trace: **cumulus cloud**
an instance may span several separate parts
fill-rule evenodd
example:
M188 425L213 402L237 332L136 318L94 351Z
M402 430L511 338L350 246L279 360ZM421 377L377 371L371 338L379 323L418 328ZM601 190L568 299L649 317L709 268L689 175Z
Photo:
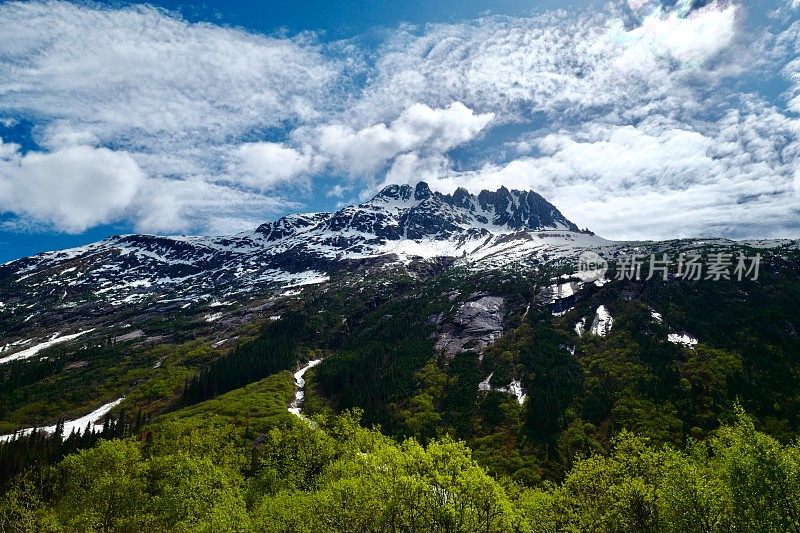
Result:
M20 154L17 146L4 144L0 141L0 210L22 214L33 219L69 232L80 232L94 225L109 222L123 214L129 208L145 177L135 160L128 153L84 146L76 146L47 153L32 152Z
M379 123L355 131L347 125L333 124L322 126L310 133L312 143L318 153L328 160L331 166L352 175L372 177L392 159L401 154L417 151L440 154L475 138L494 117L493 113L477 114L460 102L454 102L445 108L437 109L418 103L411 105L389 124Z
M277 184L302 176L306 176L312 171L314 164L312 156L282 145L278 143L264 142L245 143L236 148L232 172L239 175L241 182L256 189L265 190Z

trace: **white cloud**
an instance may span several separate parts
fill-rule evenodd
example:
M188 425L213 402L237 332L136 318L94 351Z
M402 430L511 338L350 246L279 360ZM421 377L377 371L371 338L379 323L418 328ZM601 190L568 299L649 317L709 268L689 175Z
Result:
M334 186L330 187L326 194L327 197L332 198L342 198L347 191L348 190L339 184L335 184Z
M331 124L322 126L307 134L316 151L329 162L330 166L352 175L372 178L391 160L400 154L418 151L441 154L473 139L487 126L494 117L492 113L477 114L460 102L455 102L444 108L434 109L424 104L416 103L411 105L389 124L378 123L356 131L344 124Z
M404 184L402 183L414 184L420 181L435 181L443 175L446 175L448 171L448 161L442 156L435 156L421 157L414 152L398 156L387 173L382 186L390 184Z
M86 4L51 2L0 2L0 112L30 118L35 124L35 140L49 154L41 153L42 160L60 160L70 153L88 153L89 147L114 147L122 161L133 160L149 179L130 210L100 208L98 216L82 218L72 212L84 212L79 200L68 195L61 200L25 208L21 202L3 202L18 215L46 220L64 230L73 231L110 220L113 214L131 216L137 227L178 231L201 230L218 225L214 220L235 220L243 210L258 221L273 213L281 198L238 191L240 178L245 186L265 190L273 182L288 179L286 166L259 168L270 155L253 144L240 147L240 139L259 131L317 117L337 101L332 87L342 69L308 35L293 39L268 37L205 23L190 23L162 10L146 6L109 8ZM232 160L234 175L219 175ZM196 209L198 202L215 208ZM147 197L148 191L157 191L158 196ZM26 166L38 158L24 159ZM98 148L95 154L107 154ZM78 206L66 205L77 200Z
M537 189L577 221L611 237L669 236L673 233L776 234L798 226L796 189L800 131L792 112L800 112L800 67L797 62L800 22L788 28L754 28L744 4L713 0L698 8L684 0L667 9L658 0L628 0L582 11L553 11L530 17L485 17L469 22L391 29L377 49L363 48L358 40L320 45L311 35L279 39L206 23L193 24L165 11L145 6L114 8L60 2L0 3L0 115L30 120L39 151L23 156L17 147L0 144L1 168L14 170L13 177L0 176L1 209L72 231L122 217L144 232L235 231L294 208L316 183L337 199L349 191L373 191L377 183L428 180L447 191L460 184L476 190L502 185ZM81 206L60 205L56 200L21 202L19 196L36 197L20 179L28 173L45 182L44 170L71 159L74 181L102 182L97 195L135 183L134 192L98 203L94 216ZM782 73L789 86L781 101L757 93ZM91 162L113 157L118 164L102 167ZM692 209L688 223L677 213ZM629 221L642 219L632 230Z
M0 5L0 51L0 106L10 111L34 114L51 120L40 138L45 144L55 146L71 142L71 135L87 136L105 142L140 144L152 149L156 143L193 143L197 140L216 140L314 114L326 101L328 85L336 79L339 67L322 56L316 44L299 41L266 37L204 23L192 24L152 7L140 6L112 9L62 2L8 2ZM74 132L63 139L64 130Z
M722 6L713 2L702 8L686 13L679 9L666 12L659 7L644 18L641 24L630 30L625 29L621 20L613 22L608 35L611 40L624 46L625 51L614 63L623 68L633 68L649 64L651 59L671 58L687 66L697 66L713 58L732 44L735 36L737 7L733 5Z
M374 81L354 108L356 118L369 123L418 101L436 108L456 100L479 112L495 112L498 122L513 121L532 113L544 113L553 121L584 119L586 113L614 112L638 119L655 111L674 111L691 100L694 90L686 82L687 75L711 84L718 83L726 73L745 68L753 59L734 50L739 7L711 1L707 6L683 16L659 7L633 25L611 4L603 11L556 11L528 18L489 17L466 23L429 25L422 33L413 28L397 31L382 49L376 64ZM721 56L726 52L724 68L709 68L710 64L722 63Z
M109 222L120 216L129 208L145 177L135 160L127 153L100 148L77 146L46 153L30 152L24 155L19 153L16 146L11 149L0 141L0 210L22 214L30 218L59 228L68 232L79 232L97 224Z
M139 196L139 200L136 204L137 213L135 217L137 231L149 233L184 233L198 231L205 234L227 234L253 228L268 217L291 210L297 210L300 206L297 202L278 196L269 196L241 190L221 184L211 183L201 178L177 179L148 179Z
M232 170L234 174L240 174L239 181L258 190L265 190L278 184L303 176L307 176L313 169L313 157L277 143L265 142L257 142L240 145L235 152L236 161Z
M782 71L783 76L789 83L790 87L787 93L788 101L787 108L796 113L800 113L800 20L790 26L786 31L781 34L779 38L786 54L790 56L791 60L787 62Z

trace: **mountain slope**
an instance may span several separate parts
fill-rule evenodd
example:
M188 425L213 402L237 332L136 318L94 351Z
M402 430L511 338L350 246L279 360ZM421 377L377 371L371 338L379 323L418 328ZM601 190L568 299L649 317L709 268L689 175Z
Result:
M491 270L510 266L536 269L572 261L586 249L611 257L628 250L660 252L713 245L727 249L741 244L723 240L689 240L660 243L611 242L582 230L534 191L500 190L473 195L461 188L447 195L432 191L423 181L415 186L389 185L367 202L330 213L293 214L262 225L251 232L219 237L168 237L148 235L117 236L87 246L28 257L0 265L0 360L45 342L89 330L128 322L142 316L157 317L186 310L201 313L210 321L220 314L213 306L281 294L293 294L308 285L322 283L337 275L400 271L420 275L450 267L465 267L473 271ZM773 241L754 244L758 247L797 247L797 242Z
M368 202L332 213L292 214L247 233L224 237L118 236L84 247L22 259L0 266L0 434L37 424L53 425L59 418L77 419L103 404L125 397L124 404L158 412L234 388L309 359L325 359L317 370L326 396L336 408L367 407L366 420L390 424L414 390L421 366L437 356L471 373L466 391L483 390L513 396L521 404L541 386L490 354L499 346L512 343L499 359L519 358L520 348L506 338L521 321L536 316L545 324L560 322L560 340L548 357L574 357L582 342L592 346L601 338L617 339L621 331L640 335L614 307L639 298L669 321L662 337L703 343L725 328L721 309L742 309L741 299L764 293L765 312L777 316L791 307L786 300L797 274L797 241L734 242L722 239L692 239L658 242L611 242L582 230L534 192L500 190L472 196L461 188L450 195L434 193L422 182L415 187L390 185ZM765 277L750 287L728 283L729 290L719 297L708 283L700 294L668 304L652 301L652 285L600 280L596 284L570 277L578 255L585 250L597 251L612 262L627 253L762 253ZM702 311L717 322L700 327L687 316L713 298L720 308ZM298 326L287 316L309 316L301 338L275 345L276 339L291 338ZM787 330L770 333L788 347L800 326L787 321ZM671 280L667 287L697 292L701 285ZM713 346L731 350L728 333L714 340ZM751 337L761 339L768 327L765 319ZM738 316L738 331L746 331L747 321ZM260 335L273 335L259 344L249 341ZM389 378L391 386L381 391L374 388ZM595 299L598 288L614 297Z
M459 188L452 196L433 192L422 182L415 187L390 185L368 202L332 213L293 214L258 227L255 231L224 237L164 237L148 235L116 236L91 245L17 260L0 266L0 335L7 335L27 324L52 324L54 320L66 323L77 317L108 313L112 308L145 303L152 308L171 309L187 304L246 295L325 281L333 272L394 267L405 268L424 260L446 257L476 266L497 267L525 257L530 261L540 253L571 254L575 249L602 246L606 241L581 231L538 194L504 189L474 196Z
M577 456L609 452L621 430L634 431L658 449L662 442L679 449L689 438L710 439L736 414L735 401L751 415L759 429L788 443L800 432L800 252L797 241L736 242L723 239L689 239L659 242L611 242L576 229L548 203L543 207L530 192L437 195L420 185L388 187L371 201L330 214L292 215L234 237L118 237L75 250L45 254L4 265L0 302L0 437L0 489L27 466L52 464L65 455L123 435L151 450L160 443L183 452L182 442L235 443L249 466L252 450L291 449L263 444L277 435L273 426L310 428L349 419L348 411L360 413L360 424L379 427L387 442L412 437L423 445L458 438L487 473L528 486L564 478ZM616 279L620 262L628 253L676 255L680 253L762 255L759 279ZM611 263L607 276L594 280L575 270L576 256L585 249L600 253ZM73 435L62 442L26 428L40 427L49 432L91 424L102 433ZM320 425L295 424L291 400L303 389L302 414ZM211 460L228 464L229 447L211 446L225 455ZM108 413L115 421L96 420L96 413ZM305 368L302 384L290 377ZM334 432L347 440L351 429Z

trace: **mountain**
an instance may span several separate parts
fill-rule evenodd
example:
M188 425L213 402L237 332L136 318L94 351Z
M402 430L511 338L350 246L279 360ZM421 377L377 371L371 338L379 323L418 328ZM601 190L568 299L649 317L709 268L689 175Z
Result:
M37 255L0 265L0 335L7 335L26 324L50 325L79 317L107 315L109 308L146 304L151 308L176 308L189 303L205 302L321 282L336 272L391 268L412 268L420 263L439 257L475 268L494 268L518 261L534 263L547 256L571 254L576 250L607 245L607 241L580 230L551 204L533 191L510 191L503 187L494 192L484 191L475 196L460 188L450 195L433 192L423 181L415 185L389 185L369 201L331 213L293 214L262 225L251 232L221 237L168 237L148 235L116 236L88 246Z
M781 516L785 503L777 493L761 494L778 483L739 486L764 475L763 457L782 457L791 477L770 466L768 475L795 483L797 449L773 444L796 442L800 424L800 240L734 241L716 238L613 242L581 230L536 193L515 191L435 193L425 183L386 187L370 201L334 212L289 215L246 233L223 237L117 236L88 246L21 259L0 266L0 527L52 511L66 530L91 530L120 479L139 494L114 524L170 531L187 523L161 505L167 494L183 495L173 505L194 517L184 498L210 486L215 492L196 500L202 508L239 500L238 525L252 518L261 530L332 531L331 522L308 527L293 520L336 518L346 531L352 523L353 492L372 485L375 492L354 507L372 510L381 504L385 528L396 525L398 501L426 486L431 509L450 509L442 520L461 515L465 498L486 495L485 502L466 505L475 512L508 499L532 521L525 530L604 530L607 515L579 525L558 522L577 504L627 510L613 530L672 531L649 523L661 516L688 516L679 494L693 510L698 487L712 487L707 498L726 510L749 509L730 521L756 531L764 522L750 510L779 500L770 516ZM704 262L704 276L647 276L647 261L679 258L688 253ZM757 276L714 275L713 261L734 262L739 255L760 258ZM635 255L643 269L640 280L620 275ZM658 513L644 506L653 493L673 507ZM405 529L428 531L450 522L437 520ZM516 516L488 531L520 529ZM604 491L621 500L609 505L596 499ZM231 480L229 499L217 491L225 478ZM605 486L623 472L637 479ZM405 466L386 473L387 456ZM424 464L437 466L426 479L418 477ZM68 498L91 493L95 503ZM408 518L422 508L411 498ZM554 524L538 528L541 517L553 517ZM666 478L677 484L662 498ZM755 474L741 475L743 458ZM53 487L25 480L54 479ZM725 494L743 496L744 502L727 501ZM697 462L677 467L680 456ZM342 485L343 473L359 474ZM605 487L596 488L598 467ZM453 531L488 530L482 525Z
M466 268L474 272L509 267L537 269L575 260L582 251L591 250L613 257L625 250L649 250L655 252L714 244L724 248L738 245L724 239L669 241L662 243L611 242L579 228L536 192L500 189L473 195L461 187L451 194L434 193L424 181L414 185L388 185L369 201L330 213L292 214L260 226L253 231L222 237L133 235L116 236L87 246L36 255L0 265L0 331L8 353L25 348L15 344L27 336L42 339L106 325L116 316L157 316L174 311L211 309L216 305L290 291L297 292L305 286L327 282L332 276L373 274L394 270L422 275L446 268ZM791 242L765 241L763 246L788 246Z
M25 340L48 342L91 329L99 331L128 317L158 317L175 312L201 314L212 322L220 313L214 307L277 295L299 294L303 287L328 282L332 276L360 276L395 271L423 277L442 270L464 268L475 273L511 267L536 270L574 262L581 252L591 250L612 258L626 251L664 252L717 246L727 250L746 244L720 239L701 239L658 242L612 242L579 227L536 192L500 189L473 195L461 187L450 194L434 193L424 181L414 185L388 185L369 201L330 213L292 214L264 224L250 232L222 237L133 235L116 236L87 246L36 255L0 265L0 338L4 338L0 359L28 349ZM560 311L571 306L572 298L552 297L562 289L557 284L540 297ZM766 241L750 245L776 248L797 246L791 241Z

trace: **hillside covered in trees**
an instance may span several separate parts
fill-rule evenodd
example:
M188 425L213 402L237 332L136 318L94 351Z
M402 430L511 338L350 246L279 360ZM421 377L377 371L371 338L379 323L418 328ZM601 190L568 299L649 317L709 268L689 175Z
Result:
M617 281L586 285L557 310L542 294L567 269L475 271L449 269L418 276L390 270L377 276L344 276L259 305L260 315L242 307L248 318L226 326L224 343L212 340L222 326L178 314L170 319L155 316L141 326L148 337L51 348L40 357L5 365L0 398L3 426L10 433L38 412L37 424L57 423L101 400L124 397L97 434L72 434L63 441L39 431L0 443L3 479L0 523L6 531L794 531L800 526L800 394L800 273L796 256L773 261L758 281ZM291 373L308 360L323 360L305 375L303 418L287 412L297 390ZM588 331L600 305L614 318L604 336ZM691 332L695 344L674 342L675 332ZM485 330L476 332L467 312L479 313Z
M399 442L359 425L358 411L331 418L302 419L284 416L281 402L263 402L261 398L285 395L289 375L276 376L242 394L237 391L213 401L207 410L180 411L151 425L144 440L133 438L100 441L95 447L69 456L53 467L33 471L17 479L0 502L0 526L5 531L222 531L327 532L433 531L450 532L563 531L792 531L800 527L800 446L784 446L756 429L741 409L733 425L722 427L704 442L691 441L685 450L651 444L627 431L616 436L609 454L578 458L562 481L529 488L506 478L493 478L476 462L468 447L447 437L433 440L424 446L412 438ZM249 405L248 426L235 425L242 404ZM253 440L253 429L262 430Z

